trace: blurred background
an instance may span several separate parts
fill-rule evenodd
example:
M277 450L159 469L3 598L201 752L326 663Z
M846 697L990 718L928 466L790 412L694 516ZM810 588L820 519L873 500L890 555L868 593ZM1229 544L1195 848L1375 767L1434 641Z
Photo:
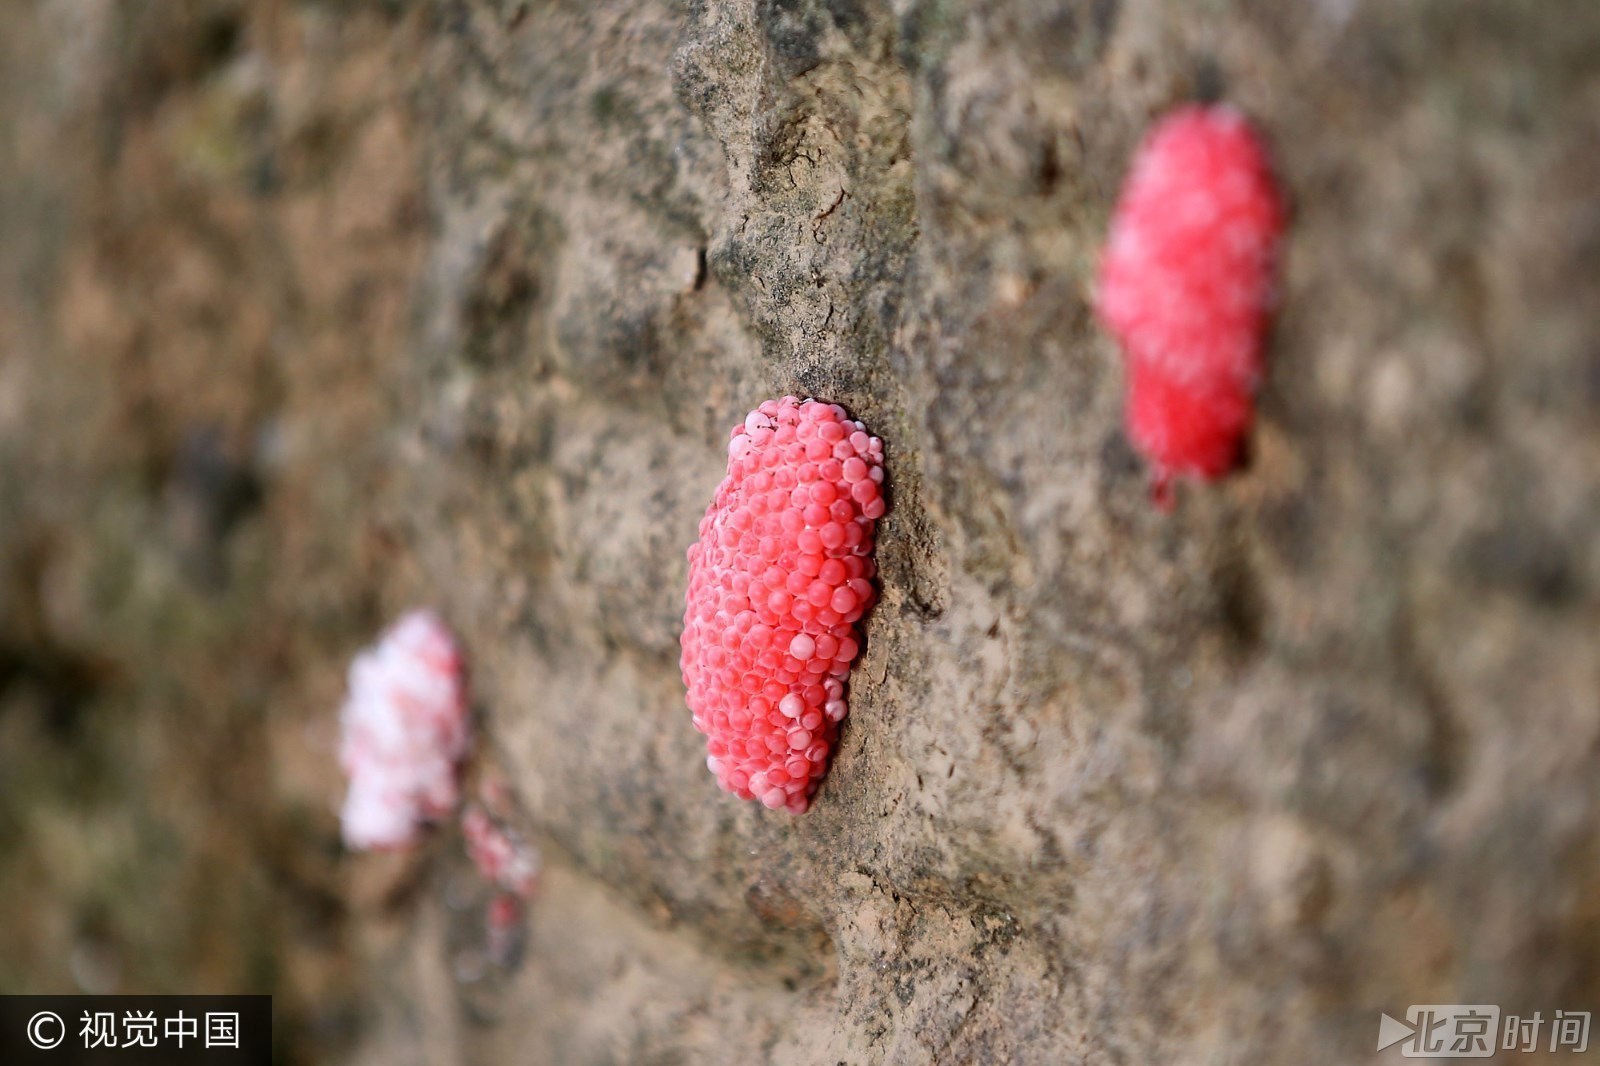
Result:
M359 517L382 478L379 365L398 351L423 230L420 178L403 117L406 82L396 68L408 37L402 13L378 6L69 3L0 4L0 512L0 988L8 992L274 992L283 1061L327 1061L350 1043L364 992L350 952L334 752L342 662L382 624L383 536Z
M1600 6L1588 2L1145 0L162 0L0 0L0 992L272 992L282 1062L1368 1062L1379 1015L1417 1003L1496 1003L1511 1013L1600 1007ZM792 391L843 403L888 443L893 508L879 535L882 581L840 754L812 813L780 819L718 794L683 706L676 656L686 545L721 473L727 430L763 399ZM1227 99L1264 131L1294 210L1271 364L1249 468L1160 515L1121 429L1121 363L1088 312L1095 260L1128 158L1154 116L1188 99ZM486 951L483 906L452 825L408 855L352 857L339 841L337 718L349 658L412 605L436 606L468 649L481 743L473 774L508 781L519 827L545 851L546 877L511 956Z

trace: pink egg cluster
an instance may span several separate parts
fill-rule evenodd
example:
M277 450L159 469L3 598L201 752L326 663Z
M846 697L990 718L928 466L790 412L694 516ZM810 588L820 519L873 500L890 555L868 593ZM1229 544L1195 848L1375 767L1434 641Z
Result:
M481 876L492 885L521 899L529 898L537 887L541 858L537 849L512 831L500 825L481 807L473 803L463 813L461 824L468 854Z
M699 526L699 539L688 551L690 570L680 664L695 728L707 736L707 765L723 789L771 808L804 813L826 772L841 720L846 716L845 683L862 641L857 624L875 601L874 524L884 513L882 443L838 406L791 397L764 402L731 432L727 474Z
M1170 482L1175 476L1212 480L1233 469L1254 415L1254 397L1263 369L1262 347L1272 305L1276 254L1285 214L1262 144L1241 114L1226 106L1185 106L1161 120L1139 149L1115 212L1100 269L1096 313L1122 346L1129 376L1126 422L1130 439L1153 465L1156 501L1170 507Z
M520 945L524 904L537 890L541 863L538 850L514 831L504 826L479 805L471 804L463 813L461 824L468 854L480 875L496 889L485 911L486 945L490 958L503 965L510 964Z
M341 814L344 839L351 848L402 848L414 842L424 823L446 817L458 803L458 767L470 749L470 734L461 655L449 630L433 613L419 609L403 616L372 646L357 656L350 669L348 695L341 711L341 765L350 783Z

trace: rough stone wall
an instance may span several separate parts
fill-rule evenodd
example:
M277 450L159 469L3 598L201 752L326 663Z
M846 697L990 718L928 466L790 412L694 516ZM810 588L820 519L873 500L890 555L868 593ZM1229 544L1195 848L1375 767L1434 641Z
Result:
M1588 3L1100 0L648 0L389 3L49 0L0 14L0 733L0 987L276 990L284 1045L295 1059L376 1062L1170 1063L1367 1061L1378 1014L1421 1002L1492 1002L1519 1013L1600 1003L1600 112L1600 10ZM688 541L722 470L726 430L760 399L788 391L841 402L888 442L892 509L879 530L882 583L835 768L809 815L780 817L717 792L683 705L675 648ZM1217 97L1246 109L1269 138L1294 214L1262 413L1248 470L1159 514L1119 427L1121 367L1087 310L1095 255L1129 154L1152 117L1179 100ZM505 967L482 959L481 903L451 830L413 857L350 859L337 846L332 720L347 659L393 612L435 603L468 646L485 751L478 773L503 773L547 862L520 959Z

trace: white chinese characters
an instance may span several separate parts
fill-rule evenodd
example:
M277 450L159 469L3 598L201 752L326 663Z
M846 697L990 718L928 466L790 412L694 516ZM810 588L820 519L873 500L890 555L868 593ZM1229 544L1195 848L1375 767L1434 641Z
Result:
M239 1012L207 1012L203 1015L191 1015L182 1010L169 1017L159 1019L154 1011L129 1010L123 1013L119 1027L116 1011L85 1011L80 1020L80 1040L85 1051L100 1048L151 1048L166 1046L182 1049L203 1042L205 1048L241 1048Z
M1579 1054L1588 1051L1591 1011L1556 1010L1547 1031L1542 1011L1526 1015L1503 1014L1498 1004L1421 1004L1408 1007L1404 1023L1384 1013L1380 1018L1377 1050L1381 1052L1397 1045L1404 1058L1488 1058L1500 1050L1530 1054L1541 1049L1549 1052L1570 1051Z

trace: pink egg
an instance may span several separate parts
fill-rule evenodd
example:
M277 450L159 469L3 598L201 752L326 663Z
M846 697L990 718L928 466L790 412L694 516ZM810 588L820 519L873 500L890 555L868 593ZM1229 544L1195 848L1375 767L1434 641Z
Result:
M826 770L846 709L843 680L861 645L858 623L873 599L871 553L875 520L884 513L882 445L836 406L789 397L764 402L731 432L727 474L699 526L698 541L691 547L680 664L694 727L707 736L707 766L722 788L772 809L806 811Z
M1124 416L1129 439L1152 465L1154 496L1163 507L1171 506L1170 483L1177 477L1210 482L1236 467L1254 416L1255 393L1265 369L1264 346L1273 303L1278 251L1286 214L1262 141L1242 115L1228 106L1181 106L1157 123L1141 144L1119 198L1102 257L1096 296L1096 315L1122 347L1128 385Z
M450 815L458 803L458 770L471 744L463 665L454 637L437 616L423 609L405 614L351 664L347 697L340 713L341 734L340 761L350 783L341 811L342 832L347 845L357 850L402 848L414 843L425 824ZM708 668L720 649L713 644L706 647Z

